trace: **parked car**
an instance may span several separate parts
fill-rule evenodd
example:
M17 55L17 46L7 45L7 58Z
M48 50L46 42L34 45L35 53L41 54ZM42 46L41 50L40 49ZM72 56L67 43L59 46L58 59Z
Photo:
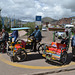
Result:
M42 31L47 31L47 28L46 27L42 27Z

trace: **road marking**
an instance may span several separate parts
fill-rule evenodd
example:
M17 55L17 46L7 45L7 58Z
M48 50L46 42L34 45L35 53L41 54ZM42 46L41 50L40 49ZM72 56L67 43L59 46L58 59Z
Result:
M58 66L36 66L24 65L16 63L14 63L10 61L9 61L2 57L2 55L0 55L0 61L1 61L9 65L21 68L22 68L35 69L54 69L67 67L74 65L75 65L75 63L73 62L68 65Z

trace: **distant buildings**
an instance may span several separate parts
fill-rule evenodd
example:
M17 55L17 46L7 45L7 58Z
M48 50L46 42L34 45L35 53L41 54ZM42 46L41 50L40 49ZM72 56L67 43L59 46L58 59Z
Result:
M71 17L67 18L63 18L57 21L57 24L60 25L71 24L75 25L75 17Z
M46 23L47 26L50 22L51 25L60 25L71 24L75 25L75 17L63 18L58 20L54 20L54 19L48 17L47 19L47 17L43 19L43 23Z
M17 27L21 27L23 23L24 24L24 22L21 21L21 20L18 19L8 18L8 17L1 17L2 18L2 25L3 25L9 28L9 27L17 26ZM25 23L25 24L27 24Z
M59 25L70 24L71 24L71 18L63 18L57 21L58 26Z
M50 24L55 26L56 25L60 25L71 24L75 25L75 17L66 18L58 19L60 20L55 20L51 18L47 17L46 17L42 19L42 23L44 26L44 23L47 27L49 23ZM2 23L4 24L1 24L7 27L11 27L15 26L20 27L25 26L23 25L27 23L27 21L22 21L18 19L15 19L6 17L2 17L2 20L4 20ZM1 21L1 20L0 19L0 21Z

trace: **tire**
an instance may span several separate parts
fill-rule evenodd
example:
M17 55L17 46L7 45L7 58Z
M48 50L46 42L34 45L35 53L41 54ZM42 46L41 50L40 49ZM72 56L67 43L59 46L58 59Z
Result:
M72 56L75 56L75 49L72 49Z
M60 62L63 64L66 64L68 56L67 52L63 52L61 58Z
M18 50L15 54L14 59L16 59L16 61L21 62L26 60L27 58L27 52L25 50L22 49Z
M5 53L6 51L4 43L1 43L1 44L0 48L1 52Z
M7 41L7 51L6 49L7 53L8 57L9 55L8 51L9 49L9 45Z
M10 58L12 62L16 62L16 60L14 56L10 56Z
M43 54L44 50L44 44L41 44L38 48L38 52L41 56Z
M5 44L1 43L1 51L4 49L4 45Z

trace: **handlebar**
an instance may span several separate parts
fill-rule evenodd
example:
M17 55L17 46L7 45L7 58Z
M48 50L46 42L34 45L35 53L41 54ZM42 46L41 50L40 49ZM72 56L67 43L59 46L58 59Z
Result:
M28 37L27 39L32 42L33 40L33 39Z

